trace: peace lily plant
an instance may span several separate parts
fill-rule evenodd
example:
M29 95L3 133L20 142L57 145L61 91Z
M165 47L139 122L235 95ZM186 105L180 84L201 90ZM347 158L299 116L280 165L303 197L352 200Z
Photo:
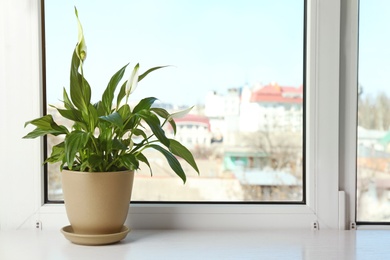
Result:
M63 92L63 108L54 107L62 117L74 121L71 129L56 123L51 114L26 122L25 126L30 124L37 127L23 138L34 138L47 135L64 135L64 141L53 147L50 157L46 159L45 163L61 162L60 169L66 169L83 172L112 172L126 170L138 170L141 162L145 163L149 168L152 175L151 165L143 152L149 148L154 149L164 155L173 171L185 182L187 177L176 156L181 157L199 173L197 165L190 151L179 142L166 136L163 128L168 122L176 135L176 127L174 119L186 115L192 108L171 114L163 108L151 107L157 99L153 97L144 98L132 109L128 103L129 97L135 90L139 82L145 78L149 73L166 66L154 67L139 75L139 63L135 66L128 80L124 82L116 93L117 88L124 74L128 64L123 67L112 76L100 100L95 103L91 103L91 88L83 73L83 65L88 53L82 28L76 7L75 9L78 25L78 42L74 50L71 62L70 75L70 96L64 87Z

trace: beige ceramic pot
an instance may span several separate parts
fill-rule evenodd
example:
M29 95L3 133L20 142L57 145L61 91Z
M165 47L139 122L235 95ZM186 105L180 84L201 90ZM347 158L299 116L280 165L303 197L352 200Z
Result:
M108 172L80 172L63 170L61 174L62 178L62 184L65 206L68 218L74 232L78 234L111 234L120 232L126 219L128 212L131 197L134 175L134 171Z

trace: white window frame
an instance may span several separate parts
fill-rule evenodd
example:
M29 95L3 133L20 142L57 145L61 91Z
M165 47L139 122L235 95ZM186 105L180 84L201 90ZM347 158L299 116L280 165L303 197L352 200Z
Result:
M355 223L356 229L390 229L390 225L373 224L371 225L356 225L356 186L357 178L356 174L357 168L357 115L358 71L358 65L359 5L359 0L341 0L341 7L340 54L340 114L340 145L339 184L340 190L344 191L345 197L343 202L345 205L344 212L339 213L344 216L346 228L350 228L350 223Z
M341 3L340 49L340 97L340 145L339 184L340 190L345 192L345 197L343 203L345 203L344 212L339 214L345 214L345 221L343 224L349 229L351 223L355 223L356 219L356 156L357 146L356 142L357 138L357 98L358 76L358 48L359 0L342 0ZM365 228L360 226L359 228Z
M339 111L339 83L346 79L340 76L340 51L345 51L344 46L340 49L340 0L309 0L307 20L307 88L306 105L308 110L306 119L306 205L225 205L207 204L203 205L183 204L172 205L160 204L131 204L127 224L134 229L147 228L220 229L291 228L311 228L314 223L318 223L320 229L342 229L351 218L349 214L345 219L343 201L339 202L339 188L346 188L352 176L345 177L343 167L348 168L348 161L343 164L339 163L339 158L346 159L338 151L344 152L350 147L339 141L346 129L338 121L347 115ZM0 5L0 33L4 40L0 44L0 84L5 86L0 97L0 117L7 129L1 129L0 142L8 149L0 149L0 162L2 166L0 181L0 229L34 228L37 220L42 222L43 228L59 228L68 224L63 204L43 204L43 194L42 141L20 139L27 132L22 127L23 123L42 114L42 94L40 6L40 0L3 0ZM347 0L343 5L353 3L355 0Z

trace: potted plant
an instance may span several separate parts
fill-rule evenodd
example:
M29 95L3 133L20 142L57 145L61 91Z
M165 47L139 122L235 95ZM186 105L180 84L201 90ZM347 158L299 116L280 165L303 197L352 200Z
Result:
M139 167L140 163L147 164L152 175L152 168L147 158L143 153L146 148L154 149L164 155L173 171L185 182L187 177L176 156L181 157L199 173L196 163L190 151L176 140L168 138L162 128L168 123L176 134L175 118L183 116L189 112L191 108L172 114L162 108L152 106L157 99L153 97L144 98L135 107L130 107L128 100L140 81L146 77L149 73L166 66L152 68L139 75L139 63L135 66L128 80L124 82L117 91L118 86L123 77L128 64L123 67L112 76L100 100L95 103L91 103L91 88L83 74L83 64L87 56L87 50L82 27L75 7L75 12L78 24L78 41L72 55L70 73L70 85L69 96L66 89L63 90L63 107L54 107L62 117L73 122L71 129L56 123L52 115L48 114L36 119L26 122L24 126L32 124L37 127L23 138L34 138L47 135L64 135L64 140L52 148L51 154L44 162L49 163L61 162L60 166L65 205L70 225L62 230L72 242L86 244L104 244L118 241L127 235L128 229L123 225L127 217L133 181L134 173Z

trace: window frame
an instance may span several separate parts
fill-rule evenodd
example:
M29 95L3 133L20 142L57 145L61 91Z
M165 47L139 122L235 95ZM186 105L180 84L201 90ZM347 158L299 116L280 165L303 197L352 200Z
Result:
M390 222L368 221L357 221L357 135L357 130L358 122L357 118L358 104L358 88L359 84L358 79L359 53L359 0L346 0L341 3L342 16L341 25L341 53L343 54L340 59L341 72L340 83L340 97L344 102L340 104L340 137L342 141L340 144L340 189L345 191L347 197L345 198L346 206L345 212L347 221L354 224L357 229L390 229Z
M139 204L131 205L127 222L129 226L135 229L149 228L216 229L296 228L311 228L313 223L318 223L320 228L338 229L340 225L339 208L339 178L342 174L339 170L339 114L340 4L340 0L312 0L307 3L307 52L306 135L306 205L263 205L231 205L221 204L203 205L181 204ZM15 141L25 148L20 154L26 157L26 162L20 166L18 176L24 179L28 185L23 183L22 187L28 187L17 192L12 189L12 185L1 190L1 194L10 194L15 196L13 200L1 202L7 210L0 220L1 228L33 228L36 220L42 221L44 228L58 228L68 224L63 204L44 204L43 189L44 185L42 164L43 142L38 140L30 141ZM17 45L26 50L31 62L23 67L21 73L31 80L30 86L20 86L27 97L23 101L23 107L30 110L22 117L35 118L42 114L42 74L40 12L40 0L21 1L16 3L6 0L9 4L6 10L12 11L15 16L5 18L9 24L31 24L27 34L17 41ZM8 131L12 141L3 140L8 144L20 138L22 131ZM7 94L0 97L0 101L6 101L13 98L16 93ZM23 209L14 205L14 201L22 201L29 206ZM18 105L6 102L8 110L19 110ZM5 72L19 72L19 67L15 65ZM20 117L9 122L16 126L20 125ZM5 167L5 171L11 170L16 163ZM11 54L4 54L8 61L12 60ZM8 220L12 214L17 214L18 218ZM16 186L17 182L10 180Z
M343 224L348 228L350 228L351 223L355 223L356 228L356 186L357 178L356 174L357 138L357 98L358 76L358 41L359 19L359 0L346 0L341 2L341 12L340 41L340 51L342 54L340 57L340 141L339 189L346 192L342 202L345 206L344 210L345 220ZM359 228L364 228L360 224Z

